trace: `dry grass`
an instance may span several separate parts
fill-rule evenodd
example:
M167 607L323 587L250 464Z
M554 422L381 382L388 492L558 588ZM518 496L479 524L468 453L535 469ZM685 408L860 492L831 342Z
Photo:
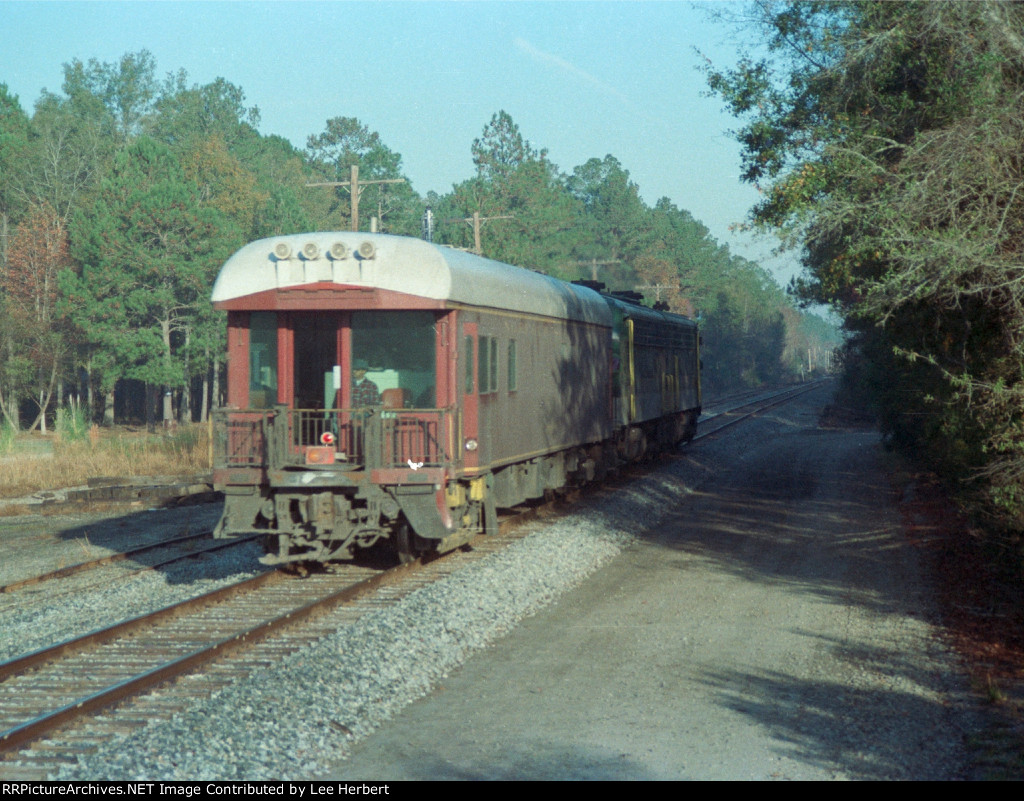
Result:
M34 443L16 441L12 450L0 460L0 497L19 497L43 490L83 485L91 477L165 476L201 473L209 470L208 452L209 444L207 426L199 424L180 428L173 434L143 434L127 432L102 432L97 436L70 441L52 438L52 455L40 452L38 440Z

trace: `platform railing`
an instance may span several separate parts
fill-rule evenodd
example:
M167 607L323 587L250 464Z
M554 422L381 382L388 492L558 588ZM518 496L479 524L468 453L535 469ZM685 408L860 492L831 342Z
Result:
M413 466L439 467L453 462L455 413L451 410L383 410L379 416L381 429L380 446L380 466L386 468Z
M237 468L262 468L268 464L268 435L270 427L269 423L275 412L271 410L251 410L239 411L216 408L213 412L214 436L214 469Z
M437 467L451 464L459 451L455 444L457 428L457 412L453 409L334 409L326 410L288 409L282 407L269 410L216 410L214 419L215 433L214 468L263 467L273 469L307 464L307 450L311 447L334 447L334 467L351 470L416 466Z

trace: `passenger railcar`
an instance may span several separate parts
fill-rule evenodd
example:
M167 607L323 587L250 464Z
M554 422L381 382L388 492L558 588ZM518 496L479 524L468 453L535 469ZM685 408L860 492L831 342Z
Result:
M263 530L268 533L267 563L336 560L388 538L402 558L427 550L447 551L496 526L496 509L594 479L619 464L692 438L700 408L698 333L695 322L529 271L416 239L355 232L281 236L248 244L226 262L213 289L213 303L228 312L228 404L215 413L214 482L226 498L216 537Z

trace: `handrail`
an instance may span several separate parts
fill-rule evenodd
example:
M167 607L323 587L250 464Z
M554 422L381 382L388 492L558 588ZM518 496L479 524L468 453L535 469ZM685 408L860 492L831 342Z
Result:
M358 409L289 409L281 407L273 409L239 410L215 409L214 468L262 468L276 469L307 464L309 449L333 447L335 463L340 467L367 469L404 467L409 463L431 467L450 465L459 454L453 446L457 414L455 409L384 409L377 407Z

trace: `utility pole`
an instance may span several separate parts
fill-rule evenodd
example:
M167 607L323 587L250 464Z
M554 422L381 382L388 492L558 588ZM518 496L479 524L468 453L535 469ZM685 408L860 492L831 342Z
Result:
M428 206L423 215L421 223L422 229L422 238L428 242L433 242L434 232L434 218L432 209Z
M621 263L621 259L615 259L599 261L595 258L588 261L581 261L573 262L568 266L578 266L582 267L589 266L591 271L591 280L595 282L598 280L597 275L597 271L598 267L609 266L615 264Z
M359 197L367 185L378 184L404 183L406 179L385 179L365 181L359 181L359 166L354 164L350 166L350 180L345 182L326 182L306 183L307 187L323 186L340 187L348 188L351 198L351 231L359 231Z
M632 287L636 291L653 289L655 292L655 309L662 302L661 297L662 290L671 291L682 292L693 289L692 285L685 287L680 284L671 285L661 284L650 284L646 285L639 285ZM691 299L685 296L678 298L678 304L681 308L680 313L688 317L695 317L696 310ZM668 310L668 305L666 301L663 309Z
M633 287L633 289L638 291L651 289L655 290L655 302L661 302L661 290L679 290L682 288L678 285L653 284L655 285L638 285Z
M507 219L512 219L515 215L498 215L487 217L481 217L478 211L475 211L471 217L463 218L450 218L445 222L452 222L461 221L471 225L474 233L474 252L478 255L482 255L482 250L481 231L482 223L494 220Z

